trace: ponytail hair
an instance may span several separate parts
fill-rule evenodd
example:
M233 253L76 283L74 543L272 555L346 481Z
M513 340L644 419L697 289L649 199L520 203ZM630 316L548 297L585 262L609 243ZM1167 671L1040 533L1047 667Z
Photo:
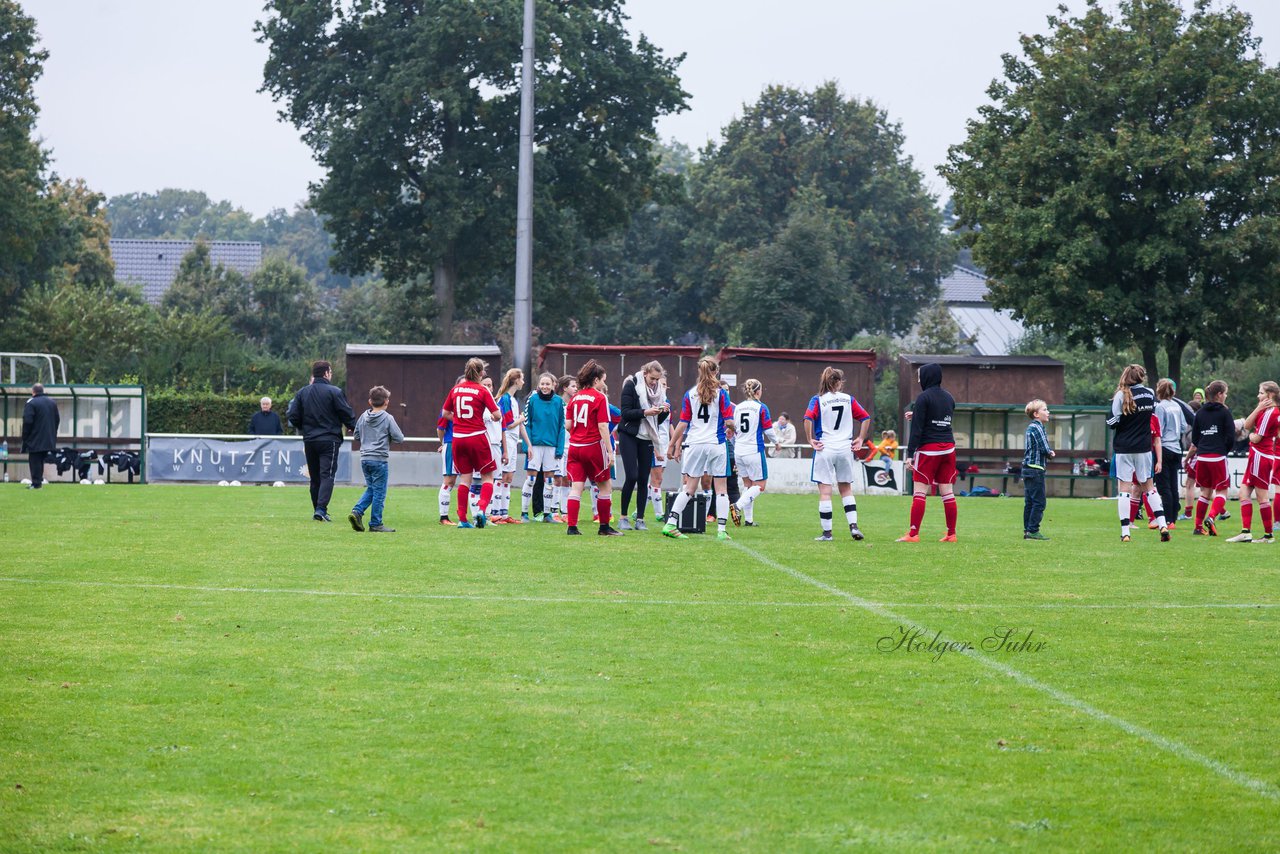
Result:
M698 377L696 389L700 403L710 405L720 391L718 363L712 357L702 357L698 363Z
M1226 382L1219 380L1214 380L1205 388L1205 397L1207 401L1212 401L1224 395L1228 390L1228 386Z
M1156 396L1158 400L1167 400L1172 399L1175 393L1175 387L1173 383L1170 379L1164 378L1157 383L1156 390Z
M509 392L516 382L522 382L524 377L523 371L517 368L512 368L505 373L497 395L498 398Z
M1271 402L1271 406L1276 407L1280 407L1280 385L1272 381L1265 381L1260 384L1260 390L1266 393Z
M746 398L753 401L758 400L762 391L762 384L758 379L750 378L743 383L741 387Z
M466 362L464 370L464 376L467 381L479 383L483 376L488 363L478 357L473 357Z
M1132 386L1140 384L1146 379L1146 370L1142 365L1130 364L1122 372L1116 391L1122 394L1122 412L1127 415L1132 414L1138 409L1132 395Z
M583 366L578 373L576 378L579 390L585 390L593 387L595 380L606 375L606 369L593 359L589 359Z
M844 373L842 370L829 366L823 370L820 381L820 387L819 394L838 391L839 385L844 382Z

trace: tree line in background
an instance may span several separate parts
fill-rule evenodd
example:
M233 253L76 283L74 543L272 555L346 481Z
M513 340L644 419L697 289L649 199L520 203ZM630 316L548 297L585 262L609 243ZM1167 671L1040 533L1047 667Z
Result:
M1025 37L941 172L955 194L942 212L903 149L902 131L874 102L844 96L834 82L808 90L770 86L699 153L654 137L656 119L687 107L676 58L627 33L621 0L577 0L539 10L535 174L535 339L617 344L667 342L794 347L875 347L882 355L878 386L888 402L897 352L912 329L911 347L947 351L964 344L937 296L937 281L958 258L987 269L994 305L1010 308L1035 329L1019 347L1068 362L1068 403L1106 400L1122 365L1133 359L1177 377L1218 372L1242 382L1268 367L1257 358L1279 332L1267 286L1280 270L1280 80L1261 60L1248 16L1198 3L1189 15L1173 0L1130 0L1110 14L1093 0L1080 18L1051 17L1049 33ZM44 60L30 21L13 0L0 0L3 124L0 128L0 348L58 351L80 377L210 389L277 390L295 385L310 357L340 357L344 343L499 343L510 353L517 150L519 18L507 5L445 0L428 9L412 4L342 8L285 0L268 3L257 33L269 50L263 83L327 171L306 205L258 217L192 189L105 197L48 173L48 156L31 137L37 109L31 88ZM172 291L154 308L113 280L107 237L260 240L268 260L248 279L211 263L206 247L185 258Z

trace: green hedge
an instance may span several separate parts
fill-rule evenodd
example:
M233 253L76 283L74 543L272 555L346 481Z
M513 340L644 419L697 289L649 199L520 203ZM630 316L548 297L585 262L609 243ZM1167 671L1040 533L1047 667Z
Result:
M161 390L147 395L147 431L153 433L246 434L251 417L259 410L261 395L221 395L209 392L181 392L169 390ZM273 411L280 415L286 432L292 432L283 414L287 411L288 399L273 398Z

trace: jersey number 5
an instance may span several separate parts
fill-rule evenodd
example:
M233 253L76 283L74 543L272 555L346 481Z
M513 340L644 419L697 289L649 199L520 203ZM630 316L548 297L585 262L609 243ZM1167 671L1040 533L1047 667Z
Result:
M750 431L750 418L748 412L743 412L740 417L739 424L740 422L740 428L739 432L745 435Z

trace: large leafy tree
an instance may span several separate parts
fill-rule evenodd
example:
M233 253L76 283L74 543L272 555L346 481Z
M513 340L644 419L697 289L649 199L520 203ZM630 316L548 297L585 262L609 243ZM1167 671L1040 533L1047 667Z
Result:
M299 128L327 175L313 190L313 204L335 236L338 266L350 272L380 271L393 282L419 288L428 275L433 288L437 341L451 341L457 304L476 298L494 276L510 270L513 258L517 171L522 0L452 0L385 2L381 0L271 0L258 32L270 49L263 88L286 105L281 115ZM655 171L653 123L658 116L683 108L686 99L675 74L679 59L667 58L643 36L633 39L625 28L621 0L566 0L538 5L535 217L540 261L547 255L546 242L573 247L582 242L554 233L571 228L592 239L623 225L649 192ZM548 302L536 287L538 306Z
M721 144L708 146L692 174L691 189L697 220L690 238L690 287L703 289L702 301L710 306L729 282L758 275L741 267L758 262L758 252L796 224L797 207L826 210L827 225L813 233L826 241L824 249L837 260L847 298L824 304L829 291L811 291L800 278L777 285L803 301L802 310L812 314L840 311L828 331L843 340L863 329L878 332L906 332L919 308L934 298L940 273L951 257L938 210L910 159L902 154L902 132L875 104L844 97L834 82L808 92L780 86L767 88L758 101L725 128ZM707 320L721 329L767 327L768 319L749 316L769 309L738 299L725 299ZM767 337L753 343L769 344Z
M1151 376L1158 375L1158 352L1166 353L1169 377L1179 378L1183 353L1192 341L1211 356L1234 356L1256 348L1279 331L1272 293L1280 268L1280 75L1261 60L1249 17L1231 6L1216 12L1203 0L1188 14L1173 0L1124 0L1114 15L1092 0L1081 18L1049 17L1050 33L1022 38L1022 56L1004 56L1004 79L992 82L979 119L970 122L966 141L951 148L943 174L954 189L959 225L973 228L963 237L990 276L991 301L1075 344L1137 346Z

